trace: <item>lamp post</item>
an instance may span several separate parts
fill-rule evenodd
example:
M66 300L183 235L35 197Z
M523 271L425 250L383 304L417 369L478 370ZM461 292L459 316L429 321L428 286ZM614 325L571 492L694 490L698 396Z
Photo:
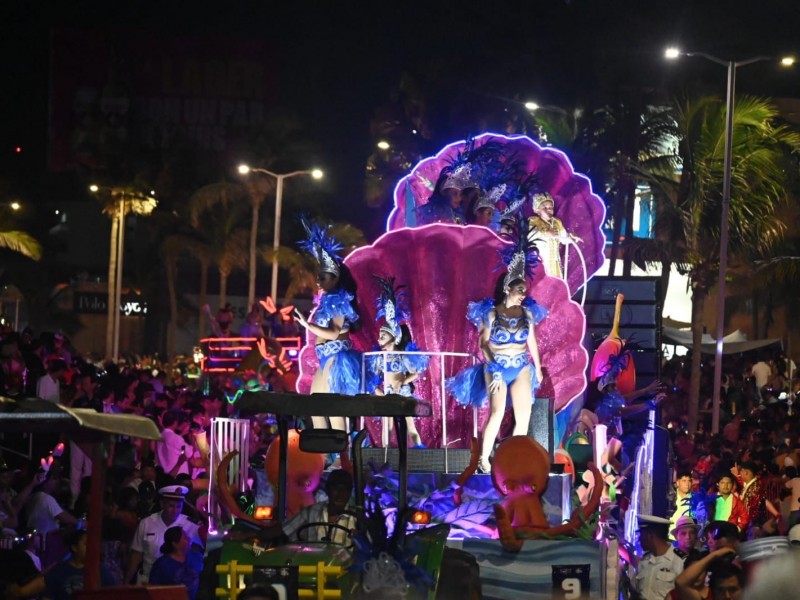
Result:
M725 307L726 277L728 258L729 216L732 168L733 119L735 107L735 81L737 68L758 62L776 59L770 56L760 56L739 61L724 60L703 52L684 52L676 48L667 48L664 57L672 61L682 56L698 56L727 68L727 82L725 135L722 204L720 230L720 248L718 286L715 358L713 384L712 433L718 433L719 429L720 404ZM795 61L790 57L780 58L780 64L785 67L792 66Z
M321 179L324 174L320 169L294 171L289 173L279 174L263 168L252 168L245 164L238 166L238 172L243 175L251 173L261 173L276 178L276 197L273 242L273 249L270 296L277 302L278 263L277 254L280 243L280 230L282 211L282 200L284 181L289 178L302 175L310 175L315 179ZM253 207L250 242L249 288L248 295L248 309L255 303L256 257L256 246L260 203L253 201Z
M107 328L106 335L106 355L116 362L119 356L120 318L121 295L123 272L125 222L125 214L132 213L142 215L150 215L157 205L154 191L147 194L128 188L99 186L93 183L89 188L91 192L96 194L102 191L109 193L112 201L104 210L112 219L108 284Z

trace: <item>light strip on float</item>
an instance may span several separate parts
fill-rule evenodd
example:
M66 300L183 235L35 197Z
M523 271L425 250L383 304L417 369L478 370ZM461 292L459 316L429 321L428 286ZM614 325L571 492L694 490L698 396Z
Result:
M630 508L625 512L624 537L632 546L635 542L635 533L637 529L637 524L640 500L640 484L642 475L646 474L650 484L650 496L649 501L650 507L645 507L650 513L652 509L652 489L653 455L655 420L655 411L651 410L648 416L648 426L644 436L644 443L638 450L636 454L634 476L634 480L632 488Z

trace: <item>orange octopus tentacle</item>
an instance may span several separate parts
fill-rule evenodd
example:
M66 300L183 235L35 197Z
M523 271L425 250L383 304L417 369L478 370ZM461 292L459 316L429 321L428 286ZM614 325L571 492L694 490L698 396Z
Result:
M264 523L243 512L237 501L235 499L228 483L228 471L230 463L235 457L239 455L238 451L234 450L223 457L218 466L217 471L217 486L220 499L230 513L236 518L257 526L261 528L265 527Z
M517 537L516 530L512 527L510 518L501 504L495 504L494 509L499 539L504 550L510 552L519 552L522 548L524 541L522 538Z

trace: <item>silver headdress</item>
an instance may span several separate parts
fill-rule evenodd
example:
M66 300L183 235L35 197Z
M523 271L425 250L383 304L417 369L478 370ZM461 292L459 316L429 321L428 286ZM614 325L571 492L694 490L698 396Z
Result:
M524 207L525 199L523 198L518 198L508 204L504 210L500 213L499 217L499 221L512 220L516 218L516 215L520 208Z
M476 140L471 136L466 139L463 149L457 153L451 164L442 169L439 177L446 177L441 185L441 190L450 189L462 189L477 188L488 189L492 186L485 185L486 172L494 172L505 167L513 162L506 160L504 152L504 145L495 141L485 141L480 145L476 145Z
M471 170L472 172L471 164L467 163L458 166L449 173L445 181L441 187L443 191L447 189L455 189L462 190L477 187L477 183L473 180Z
M534 193L532 197L533 210L537 212L544 203L549 202L555 205L554 199L551 194L546 191L539 191L541 192Z
M525 163L518 155L514 154L507 156L496 150L490 143L478 149L475 153L480 155L480 167L479 176L480 188L485 191L479 200L480 206L476 205L475 212L480 208L491 206L496 209L501 209L507 207L511 199L516 197L519 185L517 182L525 176Z
M301 248L313 255L320 266L320 271L330 273L337 277L339 276L342 259L339 253L344 247L336 239L331 236L327 229L314 222L309 221L307 217L301 215L300 220L307 234L307 239L300 243Z
M473 208L473 213L476 214L482 209L487 208L496 209L495 202L490 195L480 192Z
M517 216L516 233L513 246L500 250L500 254L507 271L503 281L503 288L507 289L512 281L519 279L524 280L528 277L532 277L536 266L540 261L537 248L528 238L528 221Z
M396 343L400 343L402 336L402 330L401 326L410 320L410 312L407 306L404 286L395 286L395 277L383 278L373 275L373 277L380 287L380 294L376 299L377 314L376 319L384 318L385 324L381 326L380 331L385 331L393 337Z

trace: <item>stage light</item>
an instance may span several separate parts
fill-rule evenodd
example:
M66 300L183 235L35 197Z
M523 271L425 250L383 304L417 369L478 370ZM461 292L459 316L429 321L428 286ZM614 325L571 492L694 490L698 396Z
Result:
M273 517L273 506L257 506L254 511L254 517L259 520L271 520Z
M415 511L411 519L411 523L417 525L426 525L430 524L431 520L431 514L426 511Z

